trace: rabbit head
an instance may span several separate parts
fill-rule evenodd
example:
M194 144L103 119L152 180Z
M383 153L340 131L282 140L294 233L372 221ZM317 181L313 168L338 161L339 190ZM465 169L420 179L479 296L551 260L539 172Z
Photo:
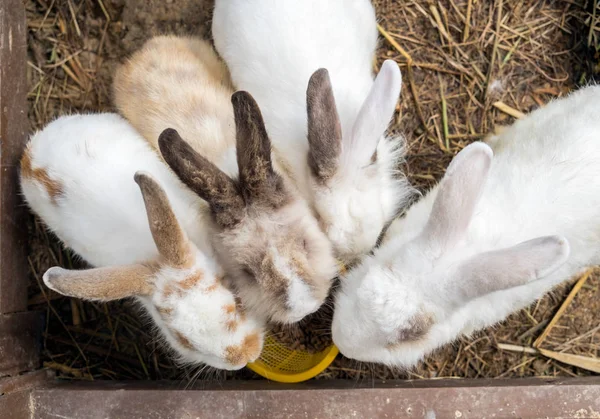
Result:
M430 333L446 333L442 323L471 301L494 292L520 286L544 277L565 263L569 255L569 245L565 238L558 236L539 237L510 247L487 251L469 250L463 245L468 238L467 230L485 185L492 160L492 150L484 143L476 143L467 147L454 158L439 186L432 209L424 229L414 238L399 237L385 244L342 280L342 288L337 297L332 329L334 341L344 355L360 360L381 362L399 366L397 361L399 352L419 351L420 344L431 339Z
M204 363L217 368L232 370L239 369L258 358L262 349L263 341L263 326L253 318L247 316L234 294L223 285L223 279L216 264L196 248L183 231L174 215L164 191L149 175L139 172L134 175L144 198L151 233L160 255L160 260L142 264L104 267L85 270L67 270L57 267L50 268L43 276L45 284L51 289L61 294L89 300L108 301L129 297L136 297L151 315L161 334L183 363Z
M259 108L251 96L245 92L237 92L232 97L236 128L236 150L239 178L234 180L207 159L197 153L172 129L164 130L158 142L165 160L181 180L209 204L215 230L212 236L213 244L227 272L231 274L241 298L249 308L277 322L292 323L317 310L325 300L337 270L330 243L319 227L308 206L274 168L271 159L271 147Z
M321 226L332 243L337 257L348 264L374 247L385 225L390 222L412 190L397 171L398 160L402 152L400 141L395 143L385 137L386 130L393 116L401 87L401 76L398 66L394 61L389 60L384 62L368 96L365 100L350 132L342 132L328 71L324 69L317 70L310 78L307 91L308 135L309 149L308 160L313 201Z

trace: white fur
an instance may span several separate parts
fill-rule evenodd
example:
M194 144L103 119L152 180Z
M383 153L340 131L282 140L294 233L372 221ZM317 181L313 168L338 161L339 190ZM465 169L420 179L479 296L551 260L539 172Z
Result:
M136 296L150 314L164 337L182 362L205 363L217 368L238 369L244 365L231 365L224 359L225 347L232 345L240 345L244 337L254 332L262 334L262 326L253 318L238 322L239 326L231 332L226 329L227 315L223 311L223 306L235 304L234 294L221 285L207 294L206 289L217 282L222 273L221 267L214 261L205 228L198 215L199 198L185 187L160 159L143 138L121 117L115 114L73 115L59 118L32 136L27 148L33 170L43 170L52 181L61 185L61 193L52 200L40 179L22 174L21 181L22 191L29 206L65 244L93 266L129 265L161 260L149 228L143 198L133 176L139 170L150 172L166 192L173 211L189 238L200 250L194 248L194 266L186 270L162 266L154 276L155 292L149 296ZM181 294L164 295L165 286L176 284L197 270L202 272L203 280L196 286ZM52 289L52 277L70 272L60 268L51 268L44 276L45 283ZM174 331L179 332L193 344L194 351L183 347L173 336ZM173 310L168 320L158 314L157 307Z
M344 355L360 360L378 362L401 367L410 367L439 346L501 321L513 312L529 305L557 285L600 261L600 87L592 86L553 102L516 123L499 135L495 144L496 155L491 161L491 150L480 142L469 146L454 159L441 183L410 209L406 215L392 224L381 247L368 259L344 278L337 300L333 323L333 339ZM425 320L425 333L418 339L405 339L405 331L415 331L415 319ZM443 224L454 226L444 230Z
M197 208L204 202L185 187L160 159L143 138L120 116L108 113L93 115L72 115L59 118L32 136L28 146L32 159L34 168L43 168L51 179L55 179L63 185L63 192L57 199L56 205L52 203L46 189L40 183L28 178L22 178L21 183L23 193L28 204L63 242L93 266L111 266L144 261L157 255L157 251L151 236L140 191L133 179L136 171L143 170L150 173L165 187L175 214L192 241L202 249L208 251L206 232L202 228Z
M280 157L291 170L304 197L313 204L323 228L332 242L338 257L349 262L371 250L384 226L406 202L412 191L404 179L396 170L399 160L403 155L403 138L384 138L385 131L392 117L400 90L401 79L397 65L390 61L382 67L379 88L374 87L372 67L377 40L375 12L369 0L308 0L300 1L260 0L216 0L212 29L216 48L228 65L233 81L237 88L249 91L261 107L267 128ZM309 148L307 138L306 90L310 75L319 68L326 68L330 76L342 129L342 150L338 171L326 185L315 181L309 172L306 160ZM370 166L370 159L377 149L378 162Z

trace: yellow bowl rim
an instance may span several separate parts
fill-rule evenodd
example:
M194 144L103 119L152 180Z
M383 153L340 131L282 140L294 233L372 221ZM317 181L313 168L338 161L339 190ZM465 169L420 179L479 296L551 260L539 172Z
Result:
M297 383L309 380L317 375L327 368L332 363L339 353L339 349L334 345L332 345L320 353L325 353L325 355L321 361L309 369L305 371L297 373L287 373L275 371L268 367L259 359L252 363L247 364L248 368L263 377L269 380L282 383Z

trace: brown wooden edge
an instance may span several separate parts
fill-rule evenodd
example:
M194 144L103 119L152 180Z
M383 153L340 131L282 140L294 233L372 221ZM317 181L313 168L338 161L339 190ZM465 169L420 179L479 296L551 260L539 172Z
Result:
M27 94L26 71L27 48L26 43L27 29L25 19L24 3L20 0L0 0L0 144L1 150L0 193L0 377L19 373L39 367L39 350L40 334L43 326L41 313L27 312L27 270L26 255L27 251L25 207L20 196L18 177L18 163L25 143L28 130L26 99Z
M569 379L443 380L368 382L360 384L344 380L324 380L295 385L286 385L264 382L235 382L207 383L194 389L184 390L184 384L171 382L141 383L121 383L99 382L56 384L31 390L26 398L19 399L28 406L24 409L16 404L18 400L8 400L19 415L9 416L16 418L112 418L208 418L212 419L261 418L386 418L409 417L446 418L497 418L518 417L523 418L558 417L596 418L600 416L600 377ZM0 398L0 411L8 407Z
M26 209L20 196L18 177L18 162L25 144L28 127L26 100L27 95L26 66L27 53L26 38L27 31L24 6L22 0L0 0L0 134L1 156L0 191L0 313L9 313L27 310L27 263L26 259L27 245L26 237L27 231L25 220Z

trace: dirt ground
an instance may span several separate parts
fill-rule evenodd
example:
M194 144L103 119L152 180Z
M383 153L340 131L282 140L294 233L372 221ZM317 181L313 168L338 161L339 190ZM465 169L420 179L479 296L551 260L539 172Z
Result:
M379 21L385 35L378 50L378 65L388 57L400 62L404 81L398 115L392 129L406 136L409 154L404 169L415 185L424 191L439 179L452 156L470 142L479 139L499 125L510 124L519 111L525 113L598 76L598 20L591 1L526 0L517 2L496 0L471 0L421 1L375 0ZM29 113L32 130L40 128L55 117L74 112L111 111L110 84L114 67L152 35L169 33L195 35L209 39L212 1L200 0L25 0L29 30ZM185 386L198 379L259 378L246 369L234 374L202 368L179 368L164 353L149 326L131 302L106 304L82 302L59 297L40 285L42 273L52 265L75 267L83 266L48 233L39 219L32 216L28 227L30 232L31 308L47 310L47 325L44 337L44 362L65 379L177 379ZM319 378L344 378L356 380L403 378L553 376L590 375L590 371L547 357L531 347L551 320L573 286L571 281L529 308L514 315L500 325L437 351L413 371L398 371L377 365L364 364L340 357ZM594 274L583 286L539 347L561 353L598 357L600 341L600 275Z

